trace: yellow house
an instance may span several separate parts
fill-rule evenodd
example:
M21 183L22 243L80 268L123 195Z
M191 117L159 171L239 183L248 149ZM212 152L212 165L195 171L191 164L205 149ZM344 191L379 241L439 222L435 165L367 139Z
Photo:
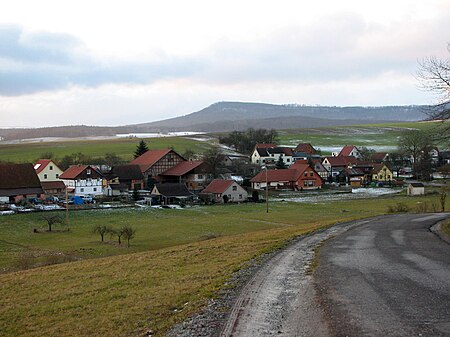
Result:
M372 177L372 181L384 182L388 182L393 180L393 175L389 168L384 164L373 164Z
M52 160L48 159L39 159L34 166L34 168L41 182L49 182L60 181L59 177L63 172Z

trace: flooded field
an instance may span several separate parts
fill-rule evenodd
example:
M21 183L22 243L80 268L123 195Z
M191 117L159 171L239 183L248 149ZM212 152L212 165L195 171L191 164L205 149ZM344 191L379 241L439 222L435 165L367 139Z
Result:
M297 192L288 191L279 193L276 197L271 198L270 201L278 202L285 201L304 203L324 203L336 201L371 198L375 198L381 196L400 193L403 189L401 188L353 188L355 189L341 190L313 191Z

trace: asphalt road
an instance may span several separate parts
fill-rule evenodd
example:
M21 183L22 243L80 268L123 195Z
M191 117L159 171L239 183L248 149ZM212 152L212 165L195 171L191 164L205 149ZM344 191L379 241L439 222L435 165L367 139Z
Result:
M447 215L439 214L420 215L406 214L381 217L355 227L327 241L320 250L320 263L314 274L314 281L318 303L324 312L324 318L328 325L330 335L341 336L450 336L450 245L439 238L429 230L430 226Z

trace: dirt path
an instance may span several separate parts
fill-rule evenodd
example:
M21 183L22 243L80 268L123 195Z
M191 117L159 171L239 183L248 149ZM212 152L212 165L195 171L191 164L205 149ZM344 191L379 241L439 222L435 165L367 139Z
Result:
M275 336L330 336L328 328L324 321L323 313L316 303L315 289L312 278L308 271L314 257L314 250L320 243L329 238L345 232L351 228L366 223L372 220L361 220L332 227L326 230L301 238L268 261L252 278L243 289L233 305L230 315L222 330L221 337Z

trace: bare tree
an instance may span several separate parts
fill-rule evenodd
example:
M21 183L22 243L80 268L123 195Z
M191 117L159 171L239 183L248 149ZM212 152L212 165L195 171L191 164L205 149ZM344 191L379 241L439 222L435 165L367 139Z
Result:
M63 222L63 218L58 215L44 215L41 220L45 220L47 222L48 226L48 231L52 232L52 225L59 223L58 224L64 223Z
M131 227L132 226L126 225L122 227L121 231L123 236L126 241L127 239L127 247L130 247L130 240L134 238L136 231L136 230Z
M442 59L432 56L419 61L419 68L417 72L417 77L420 82L423 89L435 93L437 99L437 103L426 111L432 120L439 120L443 122L441 132L439 133L440 139L450 141L450 125L449 121L450 117L450 58ZM447 47L447 49L450 53L450 42Z
M224 156L220 148L218 147L213 147L209 149L203 154L203 160L211 172L214 178L217 177L218 173L218 169L222 162L224 158Z
M98 225L93 228L93 233L98 234L101 236L101 242L104 242L104 235L110 232L111 230L111 228L107 226L103 225Z

